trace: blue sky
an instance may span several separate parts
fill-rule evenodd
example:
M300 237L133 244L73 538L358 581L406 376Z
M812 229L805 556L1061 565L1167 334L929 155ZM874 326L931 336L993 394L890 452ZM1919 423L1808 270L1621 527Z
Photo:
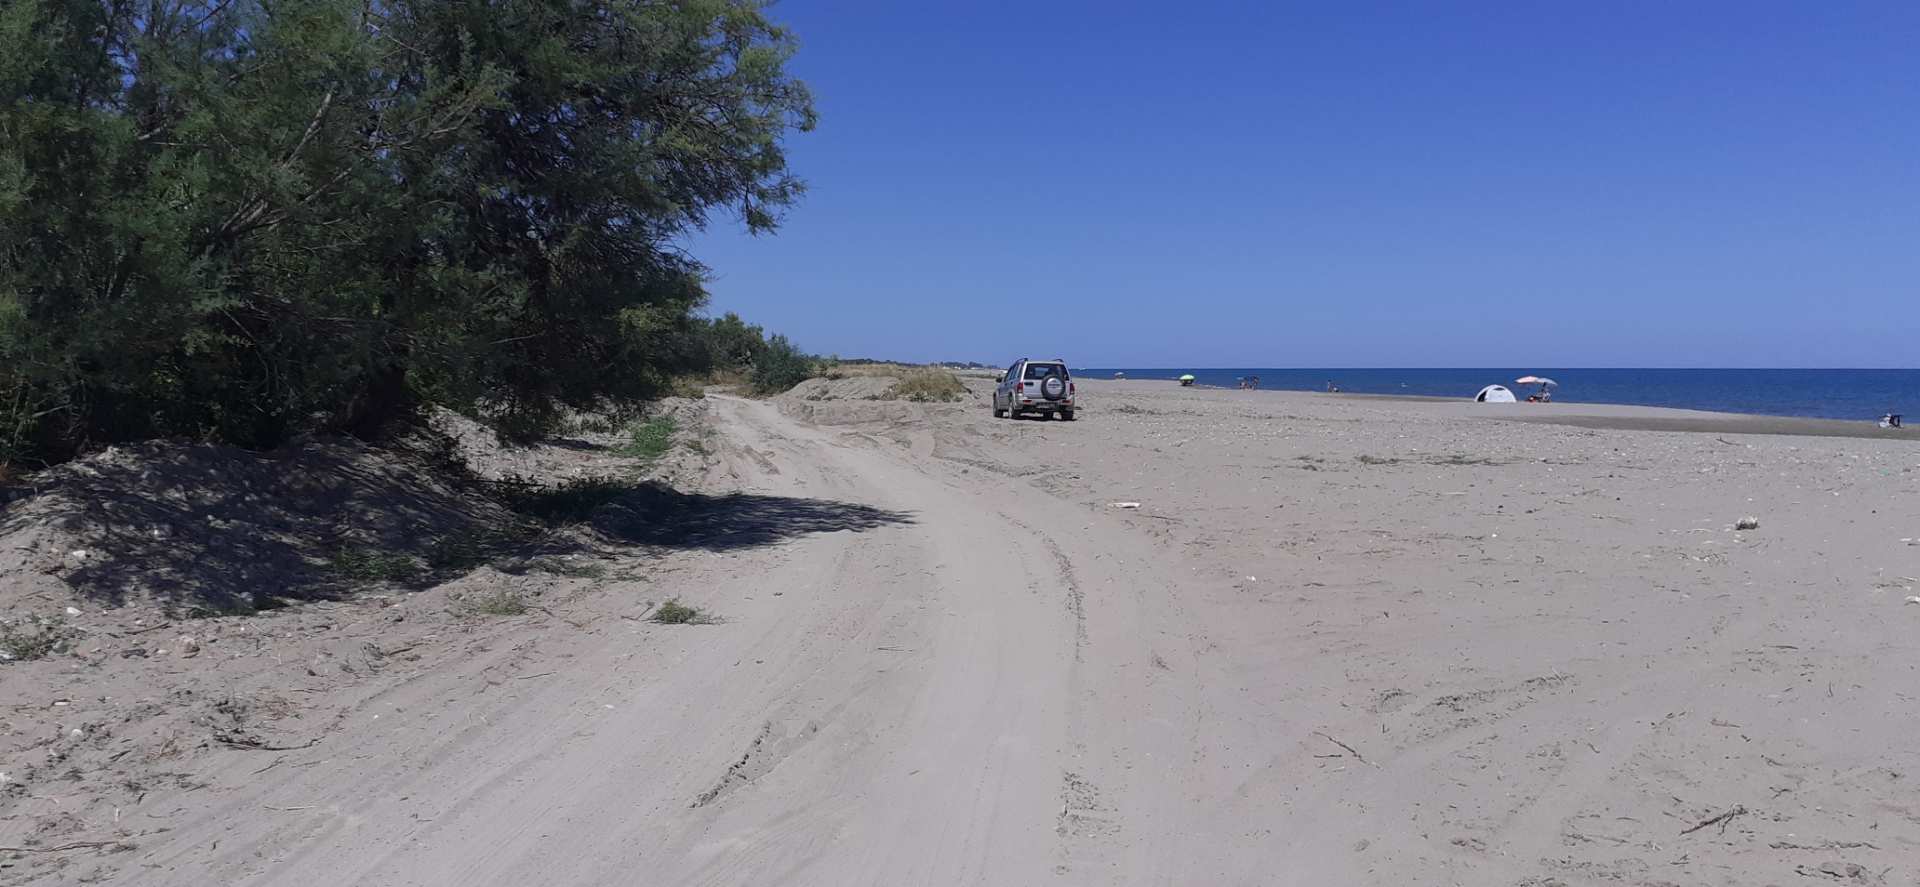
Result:
M970 359L999 364L1025 353L1059 355L1085 366L1920 366L1920 3L1347 3L783 2L772 10L803 42L793 70L816 91L820 128L790 140L790 162L811 188L775 235L752 237L723 222L686 245L713 269L713 311L734 310L816 352L913 360Z

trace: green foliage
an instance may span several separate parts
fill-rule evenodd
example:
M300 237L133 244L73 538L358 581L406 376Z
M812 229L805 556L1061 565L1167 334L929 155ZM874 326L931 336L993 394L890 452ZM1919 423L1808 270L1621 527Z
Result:
M703 369L712 358L696 326L705 270L675 245L723 209L756 231L771 229L802 187L788 172L781 140L814 122L808 90L784 72L795 41L765 16L761 0L381 0L174 0L15 0L0 5L0 462L62 457L96 442L179 435L266 447L315 426L372 434L425 398L492 419L510 435L548 430L567 412L629 406L658 396L678 373Z
M785 336L776 334L767 341L765 348L755 361L750 376L751 385L755 392L764 395L783 392L813 376L816 369L816 361L790 343Z
M710 621L708 617L696 608L681 604L675 599L663 603L654 613L652 621L663 624L696 624Z
M672 437L677 425L671 417L661 416L636 425L630 431L628 441L616 450L618 454L650 463L669 451L672 445Z
M712 368L717 371L740 370L751 368L768 346L761 326L746 324L737 314L729 312L719 318L702 321L699 330Z

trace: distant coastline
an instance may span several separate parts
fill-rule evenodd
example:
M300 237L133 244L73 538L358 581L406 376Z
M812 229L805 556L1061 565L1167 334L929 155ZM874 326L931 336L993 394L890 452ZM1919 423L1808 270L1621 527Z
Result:
M1330 382L1345 394L1465 401L1486 384L1503 384L1523 397L1532 389L1513 381L1525 375L1545 375L1560 383L1552 392L1556 403L1616 404L1748 415L1874 423L1888 411L1920 418L1920 369L1704 369L1515 367L1511 368L1313 368L1075 367L1075 373L1087 379L1109 379L1122 372L1128 380L1170 380L1183 373L1193 373L1199 385L1236 389L1242 376L1258 376L1261 389L1324 392Z

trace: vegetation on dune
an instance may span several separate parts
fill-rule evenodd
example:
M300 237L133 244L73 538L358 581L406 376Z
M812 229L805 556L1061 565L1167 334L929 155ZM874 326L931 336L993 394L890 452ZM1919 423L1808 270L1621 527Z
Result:
M652 617L652 621L663 624L697 624L710 621L709 617L696 608L682 604L676 599L665 602L657 609Z
M499 589L465 598L457 602L456 609L468 615L477 616L511 617L525 614L531 607L523 596L517 592L509 589Z
M917 369L907 371L887 392L887 398L921 402L950 402L962 399L966 392L964 385L951 372L935 369Z
M821 368L818 375L829 380L880 377L897 378L914 369L895 362L867 361L842 361L834 358Z
M356 546L341 546L328 562L331 569L344 578L358 582L404 582L416 579L425 571L421 564L411 556Z
M547 432L571 412L626 409L669 391L674 379L723 362L761 370L760 332L734 317L699 320L705 270L675 244L724 209L754 231L770 230L801 191L781 148L785 135L813 125L810 94L784 70L795 41L752 0L507 0L479 5L453 0L188 0L156 5L123 0L37 0L0 5L0 461L56 460L100 443L165 436L210 439L263 448L316 428L371 435L429 400L489 419L511 436Z
M673 435L677 426L672 417L660 416L635 425L629 431L628 440L615 450L619 454L649 462L657 459L671 449Z
M751 386L755 392L763 395L783 392L814 376L819 368L818 360L795 347L782 335L775 335L767 340L765 347L753 363L750 376Z

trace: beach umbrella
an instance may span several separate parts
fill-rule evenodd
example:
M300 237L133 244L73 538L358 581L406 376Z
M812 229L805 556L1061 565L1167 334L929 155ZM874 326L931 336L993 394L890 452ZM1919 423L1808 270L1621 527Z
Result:
M1557 387L1557 382L1551 378L1541 377L1532 375L1528 375L1515 380L1516 384L1535 384L1547 387Z
M1195 381L1195 376L1191 374L1184 374L1178 377L1178 381Z

